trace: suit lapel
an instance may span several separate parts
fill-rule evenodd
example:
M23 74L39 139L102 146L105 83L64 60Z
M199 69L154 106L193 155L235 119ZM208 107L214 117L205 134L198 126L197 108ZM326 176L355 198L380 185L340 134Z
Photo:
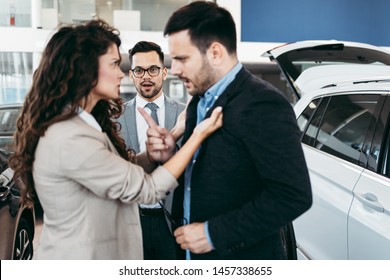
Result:
M186 142L191 135L194 128L195 128L197 119L197 105L200 99L198 95L194 95L191 99L188 105L186 113L186 118L185 129L182 142L182 146Z
M232 99L236 97L239 93L239 89L246 78L250 77L249 71L248 73L244 67L237 73L237 74L235 79L231 82L225 90L219 97L214 104L208 111L205 116L205 118L211 117L210 116L212 112L217 106L221 106L223 109L227 103Z
M171 130L174 126L176 122L177 116L177 112L178 112L177 108L177 104L171 101L169 98L165 97L165 126L164 126L167 130Z
M136 125L136 108L135 99L133 99L127 104L124 116L126 126L127 136L127 141L126 142L130 144L129 147L133 149L138 153L140 152L137 130Z

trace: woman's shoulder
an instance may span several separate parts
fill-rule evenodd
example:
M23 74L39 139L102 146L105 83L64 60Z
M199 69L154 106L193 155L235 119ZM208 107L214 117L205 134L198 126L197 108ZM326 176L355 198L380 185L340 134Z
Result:
M40 138L39 142L40 146L50 150L54 153L59 152L62 150L77 150L81 153L87 150L89 151L94 148L108 145L108 141L104 134L88 124L78 116L76 116L69 119L50 125L44 135Z
M77 115L73 117L72 118L55 123L51 125L50 125L45 134L45 136L52 137L60 137L67 138L71 136L83 134L83 135L88 134L101 134L100 132L88 124Z

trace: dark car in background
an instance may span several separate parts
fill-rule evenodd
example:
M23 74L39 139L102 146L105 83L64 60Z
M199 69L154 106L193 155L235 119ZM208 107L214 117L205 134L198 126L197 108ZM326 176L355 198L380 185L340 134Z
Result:
M19 115L21 104L15 104L13 105L0 105L0 259L31 259L33 255L33 240L35 232L35 213L33 207L28 207L21 201L19 188L13 179L13 174L12 170L8 168L8 160L12 152L12 137L15 130L16 120Z
M8 151L12 151L12 143L13 135L16 129L16 122L20 112L22 104L5 104L0 106L0 149Z

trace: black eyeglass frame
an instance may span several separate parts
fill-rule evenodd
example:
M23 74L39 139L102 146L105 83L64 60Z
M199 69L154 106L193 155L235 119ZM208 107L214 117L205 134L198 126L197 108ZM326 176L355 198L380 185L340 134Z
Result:
M187 219L183 217L184 218L175 219L172 215L164 206L160 201L159 203L160 205L163 210L165 215L171 223L172 228L172 232L177 229L177 228L182 226L188 224L188 223Z
M143 78L147 71L150 77L155 77L159 75L160 74L160 70L164 67L160 67L158 66L154 65L146 69L137 66L136 68L129 70L133 72L134 77L139 78ZM157 69L157 73L155 74L151 74L150 70L152 69ZM138 71L142 70L142 75L136 75L135 72L137 69Z

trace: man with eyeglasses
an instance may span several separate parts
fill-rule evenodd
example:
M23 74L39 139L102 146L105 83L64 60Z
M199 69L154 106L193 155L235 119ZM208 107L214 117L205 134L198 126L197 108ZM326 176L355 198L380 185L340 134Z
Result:
M137 91L136 97L125 104L124 113L119 120L122 126L122 135L126 142L127 147L132 149L137 153L145 150L146 132L148 125L136 108L141 107L148 111L157 124L170 130L175 126L178 116L185 108L185 104L177 102L166 96L163 92L163 81L166 80L168 71L164 64L164 55L160 46L152 42L141 41L135 44L133 48L129 50L130 70L129 75L132 80ZM180 258L176 253L178 247L172 234L171 216L172 202L174 191L163 200L155 205L139 205L140 216L143 238L144 260L154 260L175 259Z

